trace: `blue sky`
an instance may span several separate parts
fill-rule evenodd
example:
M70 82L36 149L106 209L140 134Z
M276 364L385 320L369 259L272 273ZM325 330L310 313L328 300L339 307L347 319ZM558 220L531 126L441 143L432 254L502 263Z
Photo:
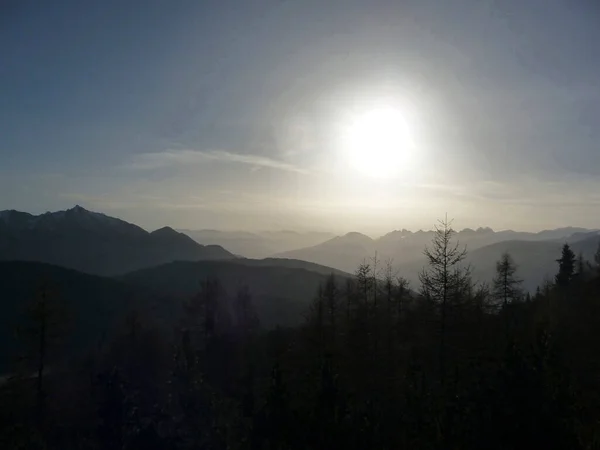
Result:
M461 227L487 225L497 228L537 229L565 225L599 226L600 178L600 5L593 0L540 0L491 2L482 0L330 1L172 1L144 0L82 2L2 1L0 18L0 209L16 209L39 213L77 204L130 220L150 230L166 224L184 228L306 228L377 233L396 228L426 228L447 211ZM348 111L382 100L402 104L414 135L418 165L392 179L373 179L345 169L344 155L335 148L336 126Z

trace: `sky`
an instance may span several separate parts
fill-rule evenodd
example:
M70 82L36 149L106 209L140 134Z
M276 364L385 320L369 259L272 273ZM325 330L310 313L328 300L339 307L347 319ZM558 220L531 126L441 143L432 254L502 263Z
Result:
M150 230L166 225L189 229L290 229L379 234L395 229L427 229L448 212L459 228L485 226L501 229L537 230L569 225L598 228L600 213L600 6L596 0L374 0L370 1L178 0L29 1L7 0L0 2L0 209L15 209L36 213L64 209L76 204L130 221ZM350 166L339 136L351 115L390 104L401 111L409 129L411 162L387 177L372 177Z

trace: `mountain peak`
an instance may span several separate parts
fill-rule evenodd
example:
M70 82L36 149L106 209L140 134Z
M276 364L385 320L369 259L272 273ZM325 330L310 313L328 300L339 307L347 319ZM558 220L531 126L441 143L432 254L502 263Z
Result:
M49 215L59 219L75 220L81 223L90 224L92 223L107 226L119 226L124 224L129 225L128 223L116 218L111 217L104 214L87 210L79 205L75 205L74 207L65 211L60 211L53 213L45 213Z
M350 233L346 233L343 237L344 238L355 240L370 241L372 241L372 238L362 233L358 232L348 232Z
M187 236L167 226L150 234L138 226L98 212L89 211L79 205L70 209L36 215L14 211L0 213L0 246L4 245L0 256L0 260L34 260L58 265L96 274L117 274L148 266L176 260L228 259L234 256L221 247L205 248ZM7 248L4 242L10 243Z
M176 236L183 234L178 232L172 228L168 226L165 226L152 232L149 234L156 236L169 236L178 235Z
M366 235L359 232L350 232L343 235L337 236L325 242L324 244L337 246L341 245L362 246L370 246L374 242L373 239Z
M384 235L385 236L402 236L414 234L409 230L402 228L404 229L398 230L394 230Z
M89 211L79 205L75 205L75 206L71 208L64 211L48 212L41 216L52 216L55 218L76 218L79 220L93 216L100 216L100 214Z

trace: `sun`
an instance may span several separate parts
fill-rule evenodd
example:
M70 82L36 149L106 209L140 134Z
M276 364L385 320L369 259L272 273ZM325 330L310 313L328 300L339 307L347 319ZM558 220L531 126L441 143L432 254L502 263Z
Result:
M409 131L405 118L400 109L385 106L373 109L356 114L350 119L344 128L342 145L344 157L352 167L365 175L380 178L390 177L406 169L412 153L412 148Z

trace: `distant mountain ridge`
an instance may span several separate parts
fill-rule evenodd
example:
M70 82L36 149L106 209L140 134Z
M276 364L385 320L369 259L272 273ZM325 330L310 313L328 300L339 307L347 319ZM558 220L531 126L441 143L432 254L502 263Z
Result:
M296 249L319 244L336 236L332 233L322 232L299 232L287 230L254 232L244 231L198 230L192 230L180 229L179 231L191 237L197 242L201 244L214 244L223 246L233 253L237 255L249 258L264 258L269 257L275 254Z
M553 230L545 230L537 233L508 230L496 232L490 228L466 229L456 232L455 239L462 246L466 246L468 253L467 261L473 265L473 272L475 279L489 282L494 276L495 264L505 250L510 252L520 267L519 276L524 279L524 288L533 289L546 278L552 276L556 268L556 259L560 257L560 248L565 242L569 242L577 254L581 253L590 261L600 239L599 231L573 227L566 227ZM376 254L381 268L389 260L399 274L409 279L414 287L418 286L418 274L426 263L423 253L424 248L430 245L433 237L433 231L421 231L396 230L376 239L355 232L336 237L318 245L279 254L274 257L298 259L336 268L343 271L353 273L362 261L371 262Z
M505 251L510 253L518 266L518 275L523 281L523 287L532 291L538 286L543 284L545 280L553 281L558 269L557 259L560 258L562 246L567 242L577 256L581 255L587 262L593 262L595 253L600 242L600 236L597 232L585 233L583 238L580 232L567 237L549 240L512 240L499 242L491 245L479 248L469 253L467 261L472 264L474 277L483 281L491 281L495 271L495 263Z
M135 225L122 220L76 206L65 211L49 212L37 216L13 210L0 211L0 260L18 260L43 262L98 275L116 275L177 260L198 261L196 260L231 259L235 256L217 244L206 246L199 244L189 237L169 227L165 227L150 233Z
M116 218L111 217L101 213L89 211L78 205L74 207L65 211L49 212L38 215L33 215L29 213L12 210L0 211L0 230L23 231L66 231L70 228L81 228L89 231L104 232L110 234L115 234L135 236L141 236L148 232L135 225Z
M149 233L140 227L122 220L76 206L68 210L35 215L13 210L0 211L0 261L34 261L52 264L96 275L115 276L177 261L229 260L235 259L243 265L303 269L323 275L334 272L341 277L354 272L363 261L370 261L376 254L380 268L389 260L398 272L413 282L413 287L418 284L418 273L425 263L422 250L431 243L433 231L395 230L375 239L355 231L338 237L327 233L300 233L289 231L251 233L247 232L224 232L213 230L185 234L166 226ZM495 231L487 226L475 229L467 228L456 233L455 237L462 246L466 246L477 280L488 281L492 278L495 263L503 251L509 251L520 266L521 276L530 289L552 274L560 245L568 241L577 253L581 252L590 260L600 238L599 231L575 227L567 227L534 233L509 230ZM264 254L270 248L294 245L304 242L317 243L302 248L273 254L262 260L246 259L245 257L265 258L233 250L236 255L213 243L222 241L240 244L236 249L245 248ZM197 242L202 235L207 239L203 242Z

